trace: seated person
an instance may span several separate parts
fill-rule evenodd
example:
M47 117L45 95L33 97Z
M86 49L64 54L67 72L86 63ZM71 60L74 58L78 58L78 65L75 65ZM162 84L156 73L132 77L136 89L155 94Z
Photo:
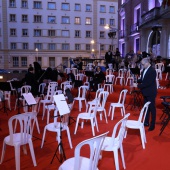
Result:
M90 81L90 89L91 87L92 91L96 91L98 88L98 84L103 82L104 79L105 81L105 76L103 72L102 72L100 67L98 65L97 70L95 73L92 81Z
M70 81L75 82L75 77L73 73L72 74L72 70L71 69L69 74L67 74L67 80Z

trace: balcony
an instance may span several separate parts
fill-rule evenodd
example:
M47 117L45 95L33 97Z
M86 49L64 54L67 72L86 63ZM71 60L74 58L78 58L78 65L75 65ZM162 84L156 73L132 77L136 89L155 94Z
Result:
M145 13L141 16L141 20L140 27L142 27L143 26L149 22L151 22L158 19L159 17L160 19L160 7L156 7L151 10Z
M136 24L131 25L130 34L131 36L135 35L139 33L139 23L134 23Z

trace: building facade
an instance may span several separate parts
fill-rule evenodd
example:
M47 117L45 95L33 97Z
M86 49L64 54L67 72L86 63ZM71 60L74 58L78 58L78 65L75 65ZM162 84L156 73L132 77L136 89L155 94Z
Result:
M118 3L118 8L119 14L118 18L119 24L118 23L119 35L119 47L122 54L124 57L129 51L133 50L134 52L141 51L145 51L149 53L156 57L161 56L164 58L170 58L170 22L170 9L168 0L120 0Z
M118 7L118 0L88 0L84 1L70 0L2 0L0 3L0 60L1 68L16 70L22 70L27 68L30 63L31 65L34 61L38 61L43 68L52 67L56 67L61 64L68 66L69 58L74 58L78 57L83 58L88 58L92 57L101 58L110 47L111 47L113 51L116 49L118 40L116 35L112 40L108 36L108 31L103 27L107 24L117 29L118 17L117 13Z

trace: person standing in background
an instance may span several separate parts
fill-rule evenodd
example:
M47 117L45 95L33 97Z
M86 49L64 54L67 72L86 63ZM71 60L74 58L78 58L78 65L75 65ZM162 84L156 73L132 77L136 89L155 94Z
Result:
M151 131L155 129L156 115L156 110L155 101L157 93L156 80L156 73L155 69L151 66L150 61L148 58L144 58L141 60L141 64L142 64L144 69L143 70L141 74L141 78L137 81L138 85L137 87L141 90L144 99L144 103L148 102L149 101L151 102L148 109L145 119L144 124L144 126L149 126L149 129L147 130Z
M105 56L106 68L108 68L108 64L111 63L112 63L112 55L113 55L110 49L108 50L110 51L106 52Z

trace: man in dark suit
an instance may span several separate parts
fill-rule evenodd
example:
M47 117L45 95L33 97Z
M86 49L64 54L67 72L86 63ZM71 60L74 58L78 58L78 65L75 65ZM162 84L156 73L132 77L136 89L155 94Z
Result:
M155 126L156 116L156 112L155 99L157 94L156 79L156 73L155 69L151 66L150 61L148 58L144 58L141 60L141 64L142 64L144 69L143 70L141 74L141 78L138 81L138 87L141 91L144 98L144 103L148 102L149 101L151 102L148 109L148 112L147 112L144 124L145 126L149 126L149 131L150 131L154 130ZM151 120L150 122L150 118L151 116Z
M105 55L106 66L108 69L108 64L111 63L112 63L112 55L113 55L110 49L109 49L108 53L107 51Z

